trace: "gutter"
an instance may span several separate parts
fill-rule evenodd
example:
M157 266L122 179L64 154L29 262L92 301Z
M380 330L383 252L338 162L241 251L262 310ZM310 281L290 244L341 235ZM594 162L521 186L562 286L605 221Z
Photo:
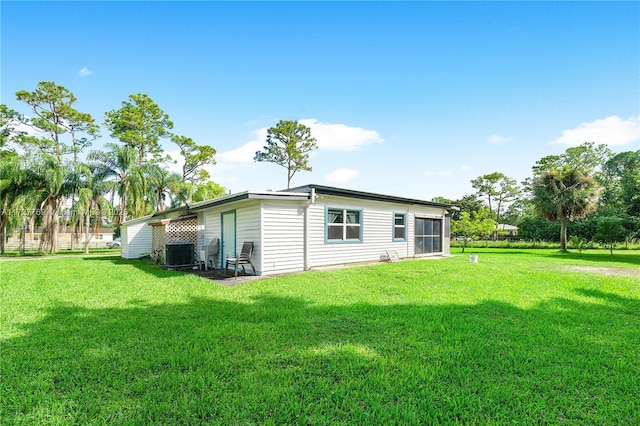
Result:
M315 203L316 195L315 187L310 189L309 200L305 205L304 224L304 237L303 248L304 270L307 271L311 269L309 254L309 239L310 231L309 208Z

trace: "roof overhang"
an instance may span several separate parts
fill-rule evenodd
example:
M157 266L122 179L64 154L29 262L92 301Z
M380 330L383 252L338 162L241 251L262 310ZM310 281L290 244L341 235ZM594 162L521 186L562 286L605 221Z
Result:
M190 206L190 211L196 211L216 206L227 204L244 200L275 200L298 201L305 201L310 198L310 194L301 192L277 191L265 191L261 192L255 191L247 191L197 203Z
M195 218L197 218L197 215L189 215L187 216L182 216L164 219L159 220L159 221L150 222L146 223L150 226L163 226L168 224L171 223L183 221Z

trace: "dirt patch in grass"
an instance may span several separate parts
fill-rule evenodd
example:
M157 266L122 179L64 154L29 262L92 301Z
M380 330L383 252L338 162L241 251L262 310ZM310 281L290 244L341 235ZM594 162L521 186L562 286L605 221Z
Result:
M615 267L586 266L585 266L567 266L566 269L572 272L583 272L606 276L621 276L640 277L640 270L635 268Z

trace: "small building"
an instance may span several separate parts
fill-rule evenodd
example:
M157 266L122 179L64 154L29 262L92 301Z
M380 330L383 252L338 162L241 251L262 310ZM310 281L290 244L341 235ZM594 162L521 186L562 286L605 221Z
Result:
M331 265L377 261L392 252L402 258L449 255L450 231L449 213L456 207L446 204L319 185L307 185L283 191L248 191L205 201L128 221L122 224L122 257L136 258L147 253L161 257L164 243L185 241L193 243L195 260L199 252L213 242L220 243L216 266L223 269L226 256L239 250L246 240L254 243L252 259L258 275L269 275L307 270Z
M497 224L496 227L499 233L508 237L514 237L518 235L518 229L520 229L516 226L505 224Z

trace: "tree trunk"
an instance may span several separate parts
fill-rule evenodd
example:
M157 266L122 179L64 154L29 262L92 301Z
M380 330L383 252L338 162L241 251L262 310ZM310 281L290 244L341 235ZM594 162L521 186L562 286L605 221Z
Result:
M567 252L567 221L566 217L561 219L560 239L561 251L563 252Z
M35 237L35 228L36 216L35 211L31 216L29 220L30 240L31 241L33 241Z
M8 198L5 198L4 204L2 207L2 211L0 211L0 254L5 254L5 246L7 231L7 226L9 215L7 208L8 208Z
M5 244L7 232L7 216L3 213L0 217L0 254L5 254Z
M60 209L60 203L59 199L55 199L54 206L52 210L52 221L53 225L52 234L52 253L59 253L59 245L60 223L60 219L59 215Z
M164 211L163 192L164 191L158 190L157 193L157 210L158 212L162 212Z
M91 240L90 231L90 208L86 213L86 221L84 233L85 234L84 249L85 254L89 254L89 245ZM95 229L95 223L94 225L94 231Z

